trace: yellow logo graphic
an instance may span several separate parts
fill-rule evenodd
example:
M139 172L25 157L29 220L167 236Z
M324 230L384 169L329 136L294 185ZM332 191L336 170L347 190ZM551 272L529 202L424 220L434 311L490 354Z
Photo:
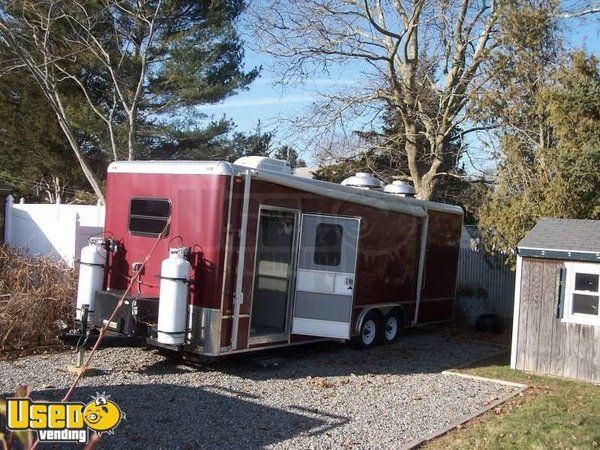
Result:
M88 427L101 434L105 432L112 434L122 418L123 414L117 404L110 400L108 400L108 396L97 396L94 400L86 405L83 413L84 419Z
M117 404L111 400L109 395L97 393L87 405L81 402L43 402L33 401L29 398L7 398L7 428L12 431L32 430L37 432L40 442L70 442L87 443L89 439L89 430L94 431L100 435L104 433L113 434L114 430L125 416Z

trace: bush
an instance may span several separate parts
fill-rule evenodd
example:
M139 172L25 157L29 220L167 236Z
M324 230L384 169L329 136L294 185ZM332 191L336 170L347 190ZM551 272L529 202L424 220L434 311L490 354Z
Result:
M5 245L0 245L0 354L60 344L57 338L60 332L59 321L71 322L76 296L76 271L49 257L32 256L23 250L11 248Z

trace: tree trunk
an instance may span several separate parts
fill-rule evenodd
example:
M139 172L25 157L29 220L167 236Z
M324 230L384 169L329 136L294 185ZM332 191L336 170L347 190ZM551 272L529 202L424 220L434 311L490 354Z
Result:
M105 198L101 188L93 172L81 154L80 147L74 134L67 120L63 105L57 93L51 103L57 117L59 124L72 148L86 178L101 204L105 204Z
M129 121L128 146L128 160L131 161L135 159L135 142L136 126L136 122L137 118L134 116L134 112L132 111Z
M423 200L432 200L437 183L437 173L442 162L437 156L428 168L419 163L419 152L417 140L418 132L418 128L416 123L409 118L403 120L405 135L406 138L404 148L407 157L409 170L416 192L416 198ZM429 139L431 148L434 155L442 154L443 138L436 137L436 138ZM426 169L428 171L423 173Z
M420 187L417 191L416 195L416 199L429 201L432 200L435 191L436 183L436 178L425 178L428 176L424 176L420 183Z
M404 121L405 141L404 150L407 157L409 170L413 184L418 196L421 189L421 175L419 170L417 140L417 125L413 121L405 119Z
M421 200L432 200L434 196L438 181L438 172L443 162L440 156L444 154L445 137L442 135L437 135L434 137L427 137L432 155L434 155L434 159L430 164L427 172L420 176L416 197Z

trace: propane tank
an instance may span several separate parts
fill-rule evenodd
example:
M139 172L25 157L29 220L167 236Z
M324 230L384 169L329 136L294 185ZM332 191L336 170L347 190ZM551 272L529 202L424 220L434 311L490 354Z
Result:
M93 316L95 295L96 291L103 289L107 253L104 239L100 237L93 237L89 239L89 244L82 248L80 256L80 264L76 310L76 320L82 320L82 308L84 304L89 306L88 322L91 322Z
M186 325L188 290L188 275L190 268L190 264L185 258L187 248L169 248L169 257L162 262L161 269L159 304L157 331L157 341L164 344L179 345L184 343Z

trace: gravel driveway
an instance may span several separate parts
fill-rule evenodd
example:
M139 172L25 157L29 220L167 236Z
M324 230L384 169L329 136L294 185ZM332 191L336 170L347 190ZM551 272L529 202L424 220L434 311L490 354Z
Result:
M94 362L98 375L84 378L73 399L87 401L93 393L106 391L128 415L112 436L102 437L100 448L389 448L398 448L413 440L427 435L516 389L498 384L441 374L442 370L498 352L498 347L485 344L450 340L441 337L410 333L394 345L381 347L368 351L357 351L336 343L301 346L284 351L232 357L200 365L176 365L154 351L140 348L116 348L100 350ZM75 361L72 352L28 357L0 363L0 397L7 397L18 384L28 383L35 391L33 398L58 399L73 377L59 369ZM273 367L263 367L256 362L258 357L281 357L281 363Z

